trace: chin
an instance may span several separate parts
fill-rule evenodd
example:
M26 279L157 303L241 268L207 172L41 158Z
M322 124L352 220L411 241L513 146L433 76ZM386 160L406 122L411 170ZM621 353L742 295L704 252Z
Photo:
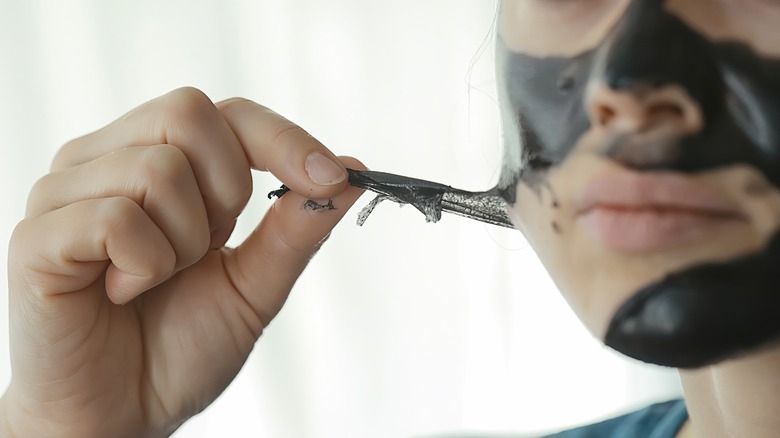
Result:
M649 234L631 242L615 242L615 235L603 235L607 227L595 227L583 218L577 204L577 194L597 175L614 170L614 165L597 157L577 157L550 169L545 176L545 184L533 186L521 181L516 188L516 201L508 211L510 218L525 235L566 300L591 333L597 338L604 340L615 315L624 304L650 285L662 282L665 278L703 264L725 262L761 251L780 225L780 196L775 190L748 198L741 190L757 173L743 165L695 176L700 182L721 192L724 198L735 200L731 207L738 211L737 219L715 220L696 218L691 222L672 224L672 231L643 230ZM651 239L659 235L664 238L663 244L654 244ZM625 229L618 231L627 239L632 239ZM648 223L639 218L637 225L647 227ZM649 226L660 224L651 220Z

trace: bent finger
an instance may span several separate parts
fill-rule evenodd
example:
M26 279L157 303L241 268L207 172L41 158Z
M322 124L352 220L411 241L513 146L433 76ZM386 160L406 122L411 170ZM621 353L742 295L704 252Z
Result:
M161 96L142 105L98 131L73 140L62 147L55 158L51 168L55 171L85 163L115 151L131 147L170 144L180 148L189 161L197 179L208 214L211 231L229 225L244 208L252 192L251 174L244 150L231 129L213 103L203 92L190 87L184 87Z
M135 201L122 197L79 201L42 215L21 222L15 231L11 247L14 254L12 259L26 270L41 295L53 295L80 291L96 282L105 272L105 289L110 299L117 304L124 304L170 277L173 273L176 259L173 249L163 233ZM106 271L106 262L111 264Z
M79 165L48 174L35 184L28 199L27 216L34 217L73 203L89 199L124 197L135 201L163 232L176 252L176 269L181 269L194 263L202 257L208 249L210 236L206 211L196 179L187 159L179 148L169 145L128 148L117 151Z
M273 111L254 102L245 99L235 98L216 104L244 148L250 165L253 169L269 171L293 191L312 199L325 198L338 194L346 187L347 174L344 165L329 149L299 126Z

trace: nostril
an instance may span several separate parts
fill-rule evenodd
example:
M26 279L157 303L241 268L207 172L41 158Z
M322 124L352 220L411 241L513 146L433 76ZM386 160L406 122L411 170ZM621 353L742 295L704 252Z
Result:
M598 125L602 126L606 126L610 124L616 115L616 111L612 107L605 105L599 105L596 110L596 116Z
M648 97L645 103L647 116L649 124L672 122L677 126L681 134L689 134L697 132L703 128L704 120L701 109L697 102L690 98L686 91L676 86L669 86L656 91Z
M704 121L700 106L680 86L670 85L652 89L644 88L638 88L630 90L613 90L602 83L597 82L589 86L585 100L586 111L593 126L610 130L617 130L627 132L639 132L653 129L661 125L673 125L679 135L695 133L703 128Z
M672 102L665 102L663 103L658 103L651 105L648 109L648 113L653 116L659 116L671 118L685 119L685 113L682 107Z

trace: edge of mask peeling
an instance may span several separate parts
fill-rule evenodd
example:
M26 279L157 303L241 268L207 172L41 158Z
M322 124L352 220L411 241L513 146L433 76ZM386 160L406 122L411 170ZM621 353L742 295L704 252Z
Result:
M362 226L378 204L387 200L403 205L410 204L425 215L426 222L439 222L443 211L490 224L514 228L506 213L506 203L501 195L495 190L484 192L472 192L453 188L453 187L429 181L376 171L359 171L348 169L350 185L377 192L378 196L362 209L358 216L357 224Z
M429 181L382 172L347 169L349 176L349 183L354 186L372 191L379 194L358 213L357 225L362 226L379 203L388 200L402 205L411 204L424 215L427 222L439 222L443 211L494 225L514 228L506 212L507 205L503 197L495 190L480 192L472 192ZM331 199L325 205L312 200L307 200L302 207L311 211L336 209ZM267 195L269 199L283 197L290 189L283 184L279 189L271 191Z

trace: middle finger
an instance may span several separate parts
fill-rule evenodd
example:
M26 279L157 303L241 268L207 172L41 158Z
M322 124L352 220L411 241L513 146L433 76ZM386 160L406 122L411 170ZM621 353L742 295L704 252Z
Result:
M68 168L90 161L114 151L130 147L169 144L180 148L189 161L195 174L208 215L210 231L229 227L247 203L252 191L251 173L244 150L233 132L213 103L205 94L193 88L181 88L144 104L100 130L69 142L58 153L52 165L53 170Z
M159 145L124 149L74 167L51 173L40 179L33 188L28 199L27 217L36 217L74 203L90 199L124 197L135 201L160 229L171 244L176 255L176 270L182 269L199 260L208 249L210 235L205 207L198 188L198 184L186 158L178 147L168 145Z

